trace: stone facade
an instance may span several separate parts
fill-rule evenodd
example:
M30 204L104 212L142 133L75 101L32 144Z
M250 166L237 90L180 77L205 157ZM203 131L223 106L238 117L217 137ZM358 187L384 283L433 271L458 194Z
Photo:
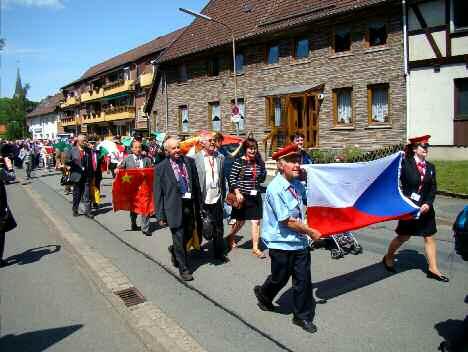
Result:
M406 121L405 82L403 67L403 41L400 8L384 9L355 13L350 16L308 25L251 40L237 42L237 50L245 55L245 71L238 76L238 97L244 99L245 105L246 132L250 131L261 141L269 131L266 99L261 93L276 88L297 85L319 86L324 85L319 117L319 133L318 148L340 148L346 145L358 145L365 150L385 145L398 144L405 140ZM162 63L167 82L160 85L153 109L157 119L157 129L180 135L179 106L187 105L189 113L190 132L211 128L209 116L209 102L220 102L223 132L234 133L234 126L230 121L231 105L234 95L230 47L225 47L221 52L205 51L200 54ZM368 84L389 84L389 123L385 125L370 125L368 118ZM334 123L333 89L352 86L353 126L336 127ZM376 17L387 22L388 37L386 45L369 48L366 44L367 24ZM342 23L350 24L352 29L351 51L335 54L332 47L334 27ZM292 55L294 38L309 37L310 48L309 57L297 61ZM279 63L268 65L265 60L267 44L278 43L280 48ZM220 74L214 78L207 75L207 60L214 56L220 57ZM181 83L178 76L181 63L187 66L188 79Z

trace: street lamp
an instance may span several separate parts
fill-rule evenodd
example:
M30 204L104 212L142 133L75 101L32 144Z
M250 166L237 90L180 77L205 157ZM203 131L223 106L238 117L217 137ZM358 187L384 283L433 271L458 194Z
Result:
M230 32L232 41L232 49L233 63L234 85L234 104L236 109L238 109L237 88L237 77L236 56L236 52L234 32L230 26L220 21L206 15L187 9L183 8L179 8L179 11L183 12L198 18L216 23L226 28ZM235 122L236 126L236 134L239 135L239 121Z

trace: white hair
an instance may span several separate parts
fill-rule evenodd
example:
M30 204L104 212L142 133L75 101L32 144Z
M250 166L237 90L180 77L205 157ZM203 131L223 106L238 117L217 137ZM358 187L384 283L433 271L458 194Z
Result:
M178 143L181 141L176 137L168 137L164 142L163 147L164 145L164 150L167 151L168 151L168 147L169 141L176 141L174 142Z

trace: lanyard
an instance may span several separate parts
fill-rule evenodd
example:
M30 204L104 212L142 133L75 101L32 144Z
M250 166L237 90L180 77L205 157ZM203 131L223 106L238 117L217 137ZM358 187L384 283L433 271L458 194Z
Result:
M211 168L212 174L212 179L214 183L214 166L215 160L214 162L214 157L212 156L207 155L209 164Z
M257 172L256 163L254 162L252 162L252 181L254 185L254 187L256 186Z
M299 210L300 216L302 220L303 218L303 216L301 208L301 203L298 192L296 191L292 185L288 188L289 191L292 195L297 201L298 203L297 207Z

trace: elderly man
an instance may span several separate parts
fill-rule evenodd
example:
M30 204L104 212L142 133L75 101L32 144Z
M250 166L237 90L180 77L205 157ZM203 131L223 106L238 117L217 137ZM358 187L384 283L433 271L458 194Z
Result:
M211 223L210 230L211 234L205 234L206 238L212 238L214 258L225 263L230 261L224 254L223 225L223 202L225 197L226 189L223 176L224 172L223 168L224 158L222 154L216 153L216 142L212 133L206 133L201 136L200 141L202 149L195 157L195 161L197 170L201 196L201 202L202 216Z
M269 253L271 260L271 273L263 284L254 288L254 292L258 300L258 305L261 310L274 311L273 299L286 284L292 275L292 281L294 312L293 323L301 327L307 332L314 333L317 329L313 322L315 311L315 301L312 293L311 272L310 268L311 264L310 252L308 248L308 239L317 240L322 236L318 231L306 225L303 206L305 201L305 190L302 184L297 179L300 172L300 156L297 145L291 145L273 154L273 159L277 161L278 173L268 186L264 204L262 230L262 238L269 249Z
M197 171L194 160L181 154L179 140L173 137L169 137L164 144L168 157L155 166L154 189L154 202L156 210L156 219L161 226L168 225L172 233L173 245L168 248L171 255L172 264L179 269L180 276L185 281L190 281L194 279L188 267L187 260L186 246L193 233L195 216L199 217L200 193L199 184Z
M125 158L119 167L120 169L141 168L147 168L152 166L151 159L145 156L142 156L142 143L137 140L133 140L131 147L132 154ZM151 236L150 225L150 217L141 214L141 228L143 235ZM137 221L137 214L133 212L130 212L131 228L132 231L138 231Z

